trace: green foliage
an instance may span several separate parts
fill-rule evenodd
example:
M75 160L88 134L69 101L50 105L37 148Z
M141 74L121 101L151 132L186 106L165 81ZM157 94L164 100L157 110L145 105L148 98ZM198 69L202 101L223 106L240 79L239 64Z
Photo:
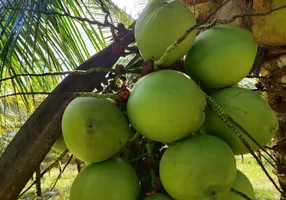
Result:
M15 131L10 131L5 134L1 135L0 136L0 157L1 155L4 151L6 147L7 147L9 143L12 139L16 133Z
M75 68L86 60L93 54L100 51L107 46L112 39L111 34L110 27L106 26L99 26L94 22L104 23L106 14L102 10L99 1L95 0L84 0L63 1L53 0L31 1L15 0L13 1L5 1L0 6L0 79L11 77L17 74L37 74L48 72L71 70ZM44 100L45 96L41 95L23 95L15 97L10 97L5 99L1 99L0 116L0 134L3 134L7 129L18 128L23 124L39 104ZM12 93L23 93L39 91L51 92L63 78L63 76L55 76L33 77L26 76L24 77L16 77L10 80L4 81L0 81L0 95ZM109 22L119 23L120 22L129 25L132 23L130 17L119 8L110 0L103 0L104 5L110 12L112 21L108 18ZM81 17L76 19L72 17Z
M255 194L256 200L274 200L279 199L280 195L280 194L269 180L265 174L255 160L250 154L246 154L248 155L244 155L244 159L242 160L241 156L236 156L237 164L237 168L243 172L249 179L253 186ZM270 175L276 182L278 185L278 181L276 180L276 176L272 171L272 167L266 160L262 158L262 162Z

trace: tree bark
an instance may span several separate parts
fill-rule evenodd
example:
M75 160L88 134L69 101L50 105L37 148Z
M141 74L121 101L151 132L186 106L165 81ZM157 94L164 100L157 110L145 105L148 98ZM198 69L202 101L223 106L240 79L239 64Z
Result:
M36 170L36 181L37 179L36 186L36 193L37 197L40 197L42 195L41 186L41 182L40 173L41 175L40 165L39 165Z
M280 186L285 195L281 195L281 200L286 200L286 138L286 52L284 55L283 53L279 55L275 55L275 58L269 59L266 54L264 61L262 65L261 74L263 76L267 76L269 79L263 79L259 81L259 85L266 91L265 94L267 101L276 114L278 118L279 122L279 130L275 136L273 141L272 148L274 154L277 161L277 166L272 170L277 176Z
M79 173L81 172L81 163L79 159L75 158L75 162L77 167L78 174Z
M70 102L74 98L73 95L49 95L41 104L21 128L5 150L0 160L0 175L1 179L0 184L0 200L12 200L17 199L17 197L48 152L53 144L61 133L61 119L64 109ZM56 93L79 92L90 92L101 83L106 74L102 72L96 72L86 75L69 75L52 91ZM84 70L97 67L111 68L116 62L120 56L124 55L124 48L134 41L134 37L132 33L128 33L121 41L122 48L118 51L113 51L113 45L109 46L102 51L96 54L76 68L79 70Z

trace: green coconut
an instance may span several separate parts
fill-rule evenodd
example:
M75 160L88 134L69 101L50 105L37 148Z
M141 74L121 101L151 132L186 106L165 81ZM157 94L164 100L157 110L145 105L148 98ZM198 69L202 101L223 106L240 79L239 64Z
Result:
M253 187L249 179L248 178L242 171L238 170L237 169L237 174L234 182L232 186L232 188L238 191L243 193L244 194L252 200L255 200L255 195ZM245 198L241 196L230 191L226 199L224 200L245 200Z
M103 162L90 164L86 167L77 175L72 184L70 191L69 200L129 200L135 200L139 198L140 192L140 187L139 180L135 171L130 164L121 158L117 157L118 158L113 158Z
M148 197L144 198L144 200L172 200L168 195L160 193L157 193L153 195Z
M286 14L286 10L285 8L276 11L264 16L256 17L252 17L252 31L254 36L258 42L258 43L262 45L273 46L281 46L286 45L286 22L285 18ZM268 1L254 0L253 3L253 7L255 12L267 12L282 6L285 6L286 4L285 0L276 0Z
M250 71L253 65L256 56L258 45L251 33L247 30L242 28L231 26L222 26L220 27L214 27L203 32L197 36L192 47L185 57L185 70L188 75L195 80L200 82L203 87L214 89L229 87L236 84L246 76Z
M181 72L173 70L159 70L161 71L154 72L147 75L142 78L134 85L127 103L127 115L134 128L143 135L152 140L160 142L173 142L189 136L201 126L205 118L204 113L204 109L206 106L206 100L203 92L190 77Z
M167 48L175 42L179 38L184 35L185 31L191 27L196 24L195 16L189 7L178 0L151 0L142 12L136 22L135 27L135 37L139 51L142 56L145 60L158 60L163 55ZM177 48L170 53L162 65L164 66L168 66L174 63L181 58L188 52L192 45L198 30L195 30L190 33L186 39L177 46Z
M219 91L220 90L225 89L223 88L218 89L210 88L201 88L206 94L211 95L211 94ZM232 86L229 87L239 87L239 84L238 83Z
M220 200L225 198L231 188L237 174L235 157L230 147L222 140L217 137L209 135L198 135L182 140L171 145L164 153L161 159L159 169L159 173L162 184L166 191L173 199L180 200L202 199L207 200Z
M125 145L130 135L129 124L127 119L123 112L116 106L112 100L108 99L99 99L91 97L78 97L69 103L64 112L62 119L62 133L66 144L69 150L78 158L88 163L92 163L101 162L110 158L120 151Z
M230 87L231 88L222 89L215 93L211 94L211 98L219 105L220 105L222 109L250 134L261 146L263 146L270 142L275 133L278 129L279 126L277 117L267 102L257 93L253 91L244 88ZM248 149L244 145L238 137L216 116L214 112L207 107L206 112L206 119L204 125L199 129L203 133L214 135L224 140L232 149L236 155L249 153ZM258 150L259 146L257 145L248 137L241 131L239 133L243 136L250 145L253 150Z
M195 5L196 6L192 5L194 2L193 0L183 0L184 3L190 6L196 17L197 21L200 21L205 19L205 17L215 10L217 7L217 2L212 1L208 1L200 3L195 2Z
M60 153L64 152L67 148L67 147L66 145L62 134L60 134L60 135L53 145L52 148L54 150L59 152Z

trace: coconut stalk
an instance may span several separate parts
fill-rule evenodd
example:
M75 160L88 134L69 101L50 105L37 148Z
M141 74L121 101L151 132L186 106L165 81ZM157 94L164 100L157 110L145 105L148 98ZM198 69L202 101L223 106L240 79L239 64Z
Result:
M286 2L283 0L231 0L214 15L209 21L210 22L216 19L223 20L232 18L235 15L246 16L244 17L239 17L232 21L224 24L245 28L252 32L259 45L259 50L256 61L253 67L254 76L261 76L265 78L258 79L257 84L258 90L262 90L268 103L274 111L279 121L279 129L274 137L271 150L275 157L277 164L273 171L277 176L279 183L284 195L280 195L282 200L286 200L286 150L286 69L286 23L285 19L286 13L286 8L273 12L263 16L251 16L246 14L268 12L279 7L286 7ZM183 0L182 1L191 6L196 14L197 20L201 20L210 13L218 6L220 1L212 0L205 1Z
M40 197L42 194L41 186L40 171L40 166L38 166L38 168L36 170L36 181L37 179L36 186L36 193L37 197Z

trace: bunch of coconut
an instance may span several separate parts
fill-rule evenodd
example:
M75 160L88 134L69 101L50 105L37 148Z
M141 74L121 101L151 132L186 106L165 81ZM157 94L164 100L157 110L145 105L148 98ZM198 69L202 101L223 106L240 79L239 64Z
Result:
M231 188L238 190L251 199L255 199L252 185L248 179L236 166L235 155L245 154L250 152L237 136L222 122L214 111L207 105L206 92L231 117L249 133L250 137L239 131L254 151L270 141L278 127L277 118L265 100L256 92L236 86L250 71L254 62L258 45L252 34L245 29L236 27L224 26L211 28L199 33L196 28L168 54L158 69L142 77L131 89L125 110L120 109L112 99L99 99L92 97L79 97L73 100L66 108L62 118L62 131L65 144L74 155L89 164L77 176L72 184L69 199L74 200L136 200L143 196L147 200L181 200L202 199L237 200L245 198L231 192ZM151 0L139 17L135 26L135 38L141 55L145 61L157 61L163 56L166 49L185 33L185 31L196 24L195 15L189 7L177 0ZM134 129L150 142L155 142L167 148L157 160L159 164L154 166L163 188L157 193L153 191L152 195L141 194L141 180L133 165L119 155L132 137L131 129ZM180 60L184 60L184 69L178 70L172 67Z
M286 45L286 19L285 21L286 10L285 8L286 4L285 0L252 0L250 4L248 1L234 0L229 0L225 5L218 10L211 20L218 19L229 19L236 15L245 15L244 17L238 17L232 22L227 25L236 26L246 28L252 32L254 37L260 46L267 47L275 47L282 46ZM207 0L201 1L185 0L181 0L193 10L197 19L202 20L203 19L219 7L224 0ZM246 15L251 13L260 13L264 15L256 16Z

